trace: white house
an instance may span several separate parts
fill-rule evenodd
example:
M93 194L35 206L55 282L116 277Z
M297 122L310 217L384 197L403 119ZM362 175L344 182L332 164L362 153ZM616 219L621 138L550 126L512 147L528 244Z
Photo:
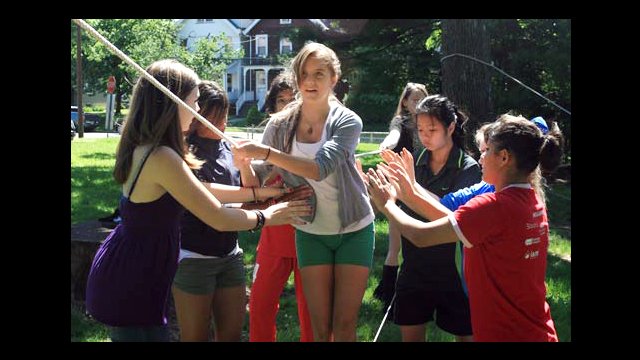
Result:
M233 48L237 50L241 48L240 38L241 28L238 27L228 19L180 19L178 23L182 26L178 35L188 50L193 51L196 41L200 39L212 36L217 36L221 34L225 34L231 43Z
M178 35L182 42L190 51L194 50L194 46L197 40L211 36L217 36L223 33L228 38L234 50L238 50L243 47L241 36L242 29L252 23L254 19L179 19L178 22L181 26ZM227 69L226 74L222 79L223 83L221 85L226 89L229 99L232 104L236 102L240 94L241 82L241 60L239 59L230 64Z

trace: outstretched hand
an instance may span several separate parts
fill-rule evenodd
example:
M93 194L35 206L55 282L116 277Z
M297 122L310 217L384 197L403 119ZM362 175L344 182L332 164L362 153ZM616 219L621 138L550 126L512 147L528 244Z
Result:
M231 147L232 154L235 160L236 157L242 160L237 161L247 161L246 159L252 160L250 159L264 160L268 152L269 147L263 144L258 143L254 141L245 139L241 139L236 141L236 145Z
M292 201L278 203L269 207L263 211L265 218L265 225L280 225L285 224L304 225L308 223L300 218L302 217L311 215L313 211L312 207L307 200L296 200Z
M412 154L404 147L399 154L389 150L383 151L381 154L381 156L385 162L389 165L395 162L402 166L405 169L411 183L412 185L415 181L414 160Z
M383 172L387 178L389 182L394 188L397 194L397 198L405 203L414 194L413 187L406 170L400 163L394 161L388 164L390 165L380 163L376 167Z
M403 148L400 154L401 156L403 167L406 171L409 179L412 185L416 182L415 175L414 159L412 154L405 148Z
M238 169L248 169L251 164L251 159L249 158L242 158L238 156L233 156L233 165Z
M308 185L301 185L294 188L287 188L289 191L277 199L278 202L284 202L296 200L303 200L309 198L313 193L313 189Z
M371 198L378 209L382 210L387 202L390 201L395 202L397 195L395 188L380 169L374 171L374 170L370 168L367 173L368 180L366 183Z

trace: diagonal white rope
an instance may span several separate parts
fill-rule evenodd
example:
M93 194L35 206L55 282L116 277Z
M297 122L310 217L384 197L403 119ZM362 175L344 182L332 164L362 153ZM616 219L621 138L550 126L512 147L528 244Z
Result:
M185 103L177 96L170 91L161 83L152 76L145 70L116 47L82 19L72 19L72 21L85 30L91 35L102 43L117 56L130 65L141 75L172 100L179 105L183 107L193 114L196 119L216 134L235 146L238 144L230 137L226 135L193 109Z
M553 101L544 96L537 91L523 83L519 80L493 65L489 63L473 57L468 55L458 53L454 53L445 56L440 59L440 62L443 62L444 60L454 56L458 56L472 60L480 63L490 67L501 73L527 89L563 111L569 115L571 115L571 112Z
M373 340L373 342L377 342L378 337L385 323L396 296L396 295L395 291L394 294L391 300L383 318L380 324L376 334Z
M372 151L363 153L355 154L355 158L378 154L382 152L382 150L376 150Z

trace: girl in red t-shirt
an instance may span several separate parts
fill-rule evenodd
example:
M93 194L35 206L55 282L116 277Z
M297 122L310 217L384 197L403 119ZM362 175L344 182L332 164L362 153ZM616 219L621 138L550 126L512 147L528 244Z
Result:
M400 163L392 163L388 166L380 165L378 171L368 171L368 186L372 200L389 220L399 227L403 236L417 246L426 247L459 241L465 244L464 272L468 287L474 341L542 341L557 342L558 338L546 299L545 279L549 229L543 191L540 185L540 171L551 171L560 163L562 136L556 125L546 136L531 122L524 118L505 114L498 119L487 133L486 151L482 153L480 162L483 167L483 180L495 186L496 192L479 195L452 213L436 200L413 191L408 174ZM434 221L425 223L412 218L394 204L397 197L421 215Z

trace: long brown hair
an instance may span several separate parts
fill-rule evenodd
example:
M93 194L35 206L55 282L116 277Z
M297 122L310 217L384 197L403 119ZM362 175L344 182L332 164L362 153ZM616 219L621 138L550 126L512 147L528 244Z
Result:
M115 167L113 173L116 182L122 184L126 182L130 172L133 159L133 153L136 147L142 145L152 144L152 148L159 146L167 146L177 152L191 168L198 168L201 164L186 148L179 117L178 105L143 77L140 77L134 87L130 107L120 141L117 148ZM157 61L148 66L146 71L178 97L183 100L197 87L200 80L195 72L177 61L168 59Z
M398 103L394 116L403 116L410 115L409 111L406 106L402 103L409 98L414 92L421 92L425 97L429 96L428 92L424 84L410 82L406 84L406 85L402 92L400 97Z

